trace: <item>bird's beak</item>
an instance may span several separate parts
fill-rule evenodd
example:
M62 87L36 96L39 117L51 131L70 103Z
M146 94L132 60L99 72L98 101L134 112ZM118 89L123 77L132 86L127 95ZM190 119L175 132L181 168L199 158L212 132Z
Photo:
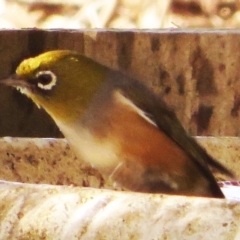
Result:
M0 79L0 84L1 84L14 87L22 87L27 88L29 84L25 81L24 80L19 78L19 75L18 77L15 73L14 75L12 75L9 77L4 79Z

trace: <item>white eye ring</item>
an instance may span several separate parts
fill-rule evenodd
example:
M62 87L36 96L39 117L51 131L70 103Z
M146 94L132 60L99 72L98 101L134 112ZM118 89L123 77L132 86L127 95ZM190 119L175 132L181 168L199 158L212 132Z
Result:
M44 90L50 90L56 85L57 79L56 75L52 72L48 70L49 71L39 71L36 75L37 80L41 80L40 77L44 75L50 77L50 79L43 79L42 78L43 82L38 82L37 85L40 88ZM46 82L45 84L44 82L45 80Z

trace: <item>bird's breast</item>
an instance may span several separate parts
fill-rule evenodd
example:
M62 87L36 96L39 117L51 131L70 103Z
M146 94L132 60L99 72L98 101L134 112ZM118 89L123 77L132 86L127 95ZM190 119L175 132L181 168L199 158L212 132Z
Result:
M79 157L85 161L90 163L94 167L100 169L104 169L104 171L111 171L118 165L120 161L119 154L119 150L120 148L114 139L109 138L104 140L100 139L92 133L90 130L79 125L75 127L73 126L67 126L64 124L59 123L58 125L61 130L75 152Z

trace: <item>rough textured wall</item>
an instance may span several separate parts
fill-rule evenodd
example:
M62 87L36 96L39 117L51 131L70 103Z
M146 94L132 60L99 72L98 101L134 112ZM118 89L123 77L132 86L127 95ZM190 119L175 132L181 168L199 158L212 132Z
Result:
M1 64L0 77L4 77L11 73L22 59L30 56L34 56L42 52L53 49L68 49L75 50L111 67L122 70L138 78L149 86L167 102L176 112L184 126L192 135L239 136L240 80L239 64L240 52L240 32L233 30L170 30L131 30L123 31L95 30L73 31L67 30L49 31L28 29L26 30L12 30L0 31L0 60ZM25 97L14 91L0 86L0 136L61 136L54 124Z

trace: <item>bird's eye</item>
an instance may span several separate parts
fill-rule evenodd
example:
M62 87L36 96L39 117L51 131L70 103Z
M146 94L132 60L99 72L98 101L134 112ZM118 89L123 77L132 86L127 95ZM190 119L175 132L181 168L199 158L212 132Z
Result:
M49 71L39 71L36 75L37 82L37 86L42 89L45 90L50 90L56 85L57 79L56 75L53 72Z

